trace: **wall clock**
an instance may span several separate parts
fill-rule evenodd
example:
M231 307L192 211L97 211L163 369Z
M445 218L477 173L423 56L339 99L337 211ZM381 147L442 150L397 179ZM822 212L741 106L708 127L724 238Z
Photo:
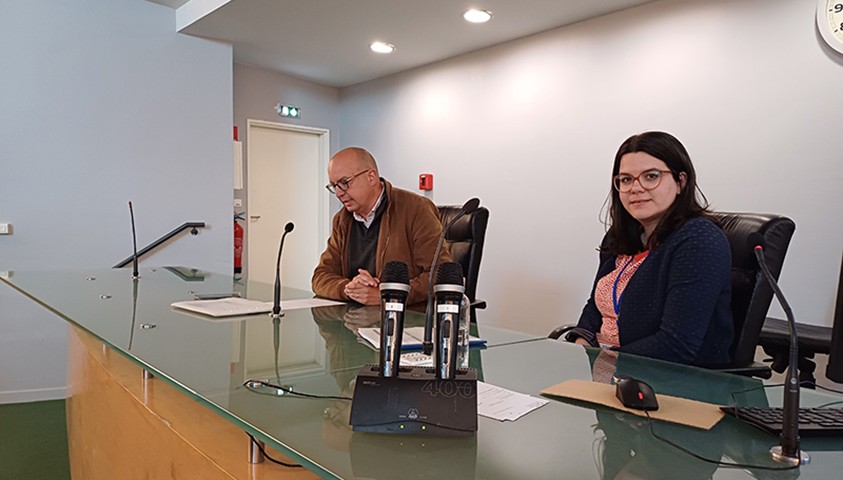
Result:
M843 0L818 0L816 19L818 28L825 42L833 49L839 53L843 54Z

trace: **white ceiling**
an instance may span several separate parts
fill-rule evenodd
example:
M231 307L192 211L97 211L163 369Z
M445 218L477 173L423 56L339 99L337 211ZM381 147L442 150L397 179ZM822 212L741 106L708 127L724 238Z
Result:
M343 87L385 76L580 21L649 2L654 0L228 0L224 5L182 29L182 33L220 40L232 44L234 62L264 68L333 87ZM491 21L480 25L470 24L461 19L462 12L472 7L490 10L495 15ZM376 39L396 45L396 51L389 55L375 54L367 46ZM147 0L175 8L191 1L200 3L204 0Z

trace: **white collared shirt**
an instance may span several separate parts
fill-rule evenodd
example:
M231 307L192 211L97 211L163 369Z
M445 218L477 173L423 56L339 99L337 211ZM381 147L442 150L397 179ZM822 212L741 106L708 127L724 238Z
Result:
M353 212L353 218L357 221L363 223L366 228L368 229L374 221L378 208L382 201L385 195L385 189L382 185L382 190L380 195L371 210L366 217L360 216L357 212Z

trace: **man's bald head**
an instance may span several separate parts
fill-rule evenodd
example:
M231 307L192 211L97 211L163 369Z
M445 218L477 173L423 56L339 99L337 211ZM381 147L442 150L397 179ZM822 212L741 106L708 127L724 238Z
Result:
M379 176L378 167L374 158L366 149L359 147L349 147L338 151L331 159L329 163L340 162L357 171L369 170L373 170L375 174Z
M365 216L371 211L379 196L382 189L377 165L373 156L365 149L358 147L350 147L341 150L332 157L328 165L328 174L330 183L335 185L334 190L335 194L349 212Z

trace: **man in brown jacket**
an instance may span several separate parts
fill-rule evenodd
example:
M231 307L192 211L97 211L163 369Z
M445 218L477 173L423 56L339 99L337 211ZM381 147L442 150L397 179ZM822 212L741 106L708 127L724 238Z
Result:
M344 207L333 218L331 236L312 277L312 290L319 296L341 300L351 300L366 305L379 304L379 274L388 261L404 261L408 266L411 278L408 304L426 301L431 263L443 228L439 219L437 208L429 199L408 191L394 187L379 175L377 164L371 154L363 148L351 147L340 151L331 158L328 167L329 183L326 187L341 201ZM450 261L450 254L444 245L440 261Z

